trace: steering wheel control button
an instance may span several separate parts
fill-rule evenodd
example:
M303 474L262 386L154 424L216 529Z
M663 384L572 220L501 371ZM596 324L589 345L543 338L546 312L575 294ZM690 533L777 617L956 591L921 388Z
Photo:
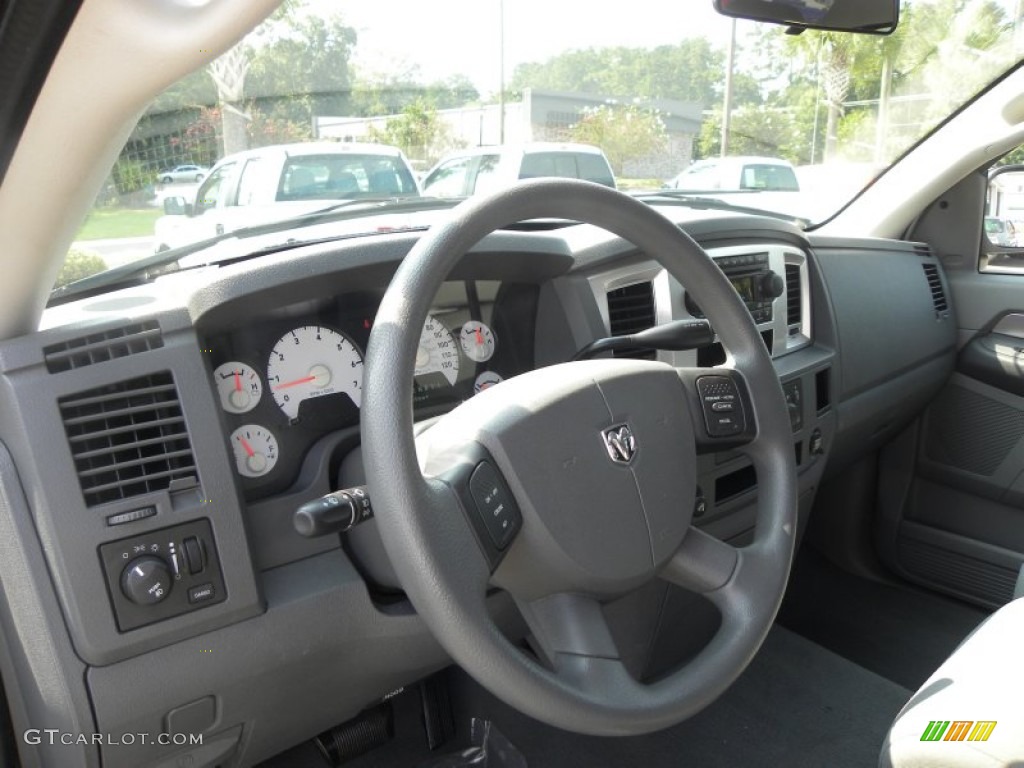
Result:
M188 601L190 604L203 603L214 599L216 595L216 589L212 583L206 583L190 588L188 594Z
M310 538L324 535L344 533L356 525L373 518L373 509L366 487L359 487L337 491L300 506L293 516L293 526L299 534Z
M696 383L702 406L705 424L710 437L731 437L742 433L745 427L739 395L735 382L731 378L724 376L705 376L698 379Z
M160 557L152 556L143 556L132 561L126 567L122 575L121 584L124 595L132 602L138 605L153 605L162 601L169 595L172 583L172 577L170 569L166 561Z
M511 494L496 469L488 461L482 461L474 470L469 481L469 489L479 515L492 542L497 549L502 550L510 543L521 523L520 515Z
M103 544L98 548L118 631L125 632L211 606L226 601L227 594L211 523L203 518Z

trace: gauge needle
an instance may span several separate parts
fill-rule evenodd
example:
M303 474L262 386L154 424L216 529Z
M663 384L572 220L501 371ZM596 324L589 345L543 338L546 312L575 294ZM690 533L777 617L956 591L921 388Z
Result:
M247 454L250 459L256 454L254 450L245 438L239 436L238 438L240 442Z
M484 340L481 327L478 327L475 332L476 336L476 341L477 345L484 345Z
M295 386L313 381L318 377L315 375L311 375L306 377L277 385L273 389L278 390Z
M236 391L241 391L242 388L241 383L241 376L239 371L234 372L235 383L235 387Z

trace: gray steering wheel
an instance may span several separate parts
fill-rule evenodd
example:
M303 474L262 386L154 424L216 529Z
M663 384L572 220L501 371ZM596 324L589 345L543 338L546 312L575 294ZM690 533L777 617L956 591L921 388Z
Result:
M780 383L762 340L740 298L710 258L686 233L647 205L608 188L582 181L550 179L529 182L459 205L448 222L428 231L398 267L378 311L366 355L361 423L367 479L385 549L412 604L452 659L491 692L525 714L563 729L598 735L641 734L676 724L708 705L739 676L761 645L776 614L790 571L796 532L796 476L789 422ZM659 362L611 359L564 363L513 377L464 403L419 436L414 436L412 402L415 358L421 330L435 294L456 262L484 236L506 224L541 217L557 217L594 224L625 238L663 266L696 297L730 355L720 368L681 370ZM658 577L706 595L722 612L721 626L709 644L687 664L653 684L635 681L621 661L602 612L601 604ZM752 544L738 549L691 526L696 484L696 452L727 448L742 450L754 464L758 481L756 530ZM489 616L485 596L496 587L506 590L516 602L533 635L540 659L522 652L503 636ZM716 422L711 402L732 402L734 421Z

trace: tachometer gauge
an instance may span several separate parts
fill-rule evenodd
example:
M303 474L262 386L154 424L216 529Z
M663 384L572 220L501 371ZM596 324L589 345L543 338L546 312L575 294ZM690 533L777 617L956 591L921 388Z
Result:
M240 414L252 410L258 403L262 395L262 384L259 374L250 366L244 363L234 361L224 363L215 369L214 376L221 404L224 410L230 413Z
M494 355L496 339L490 328L485 324L478 321L472 321L463 325L460 334L460 344L465 355L474 362L486 362Z
M428 315L422 330L415 362L415 375L420 376L431 373L441 373L447 380L449 385L455 385L458 376L460 360L458 348L450 331L435 317Z
M278 457L278 443L273 434L267 428L254 424L248 424L240 427L232 433L230 439L236 462L237 471L244 477L259 477L270 472L276 464Z
M275 401L290 419L296 419L302 401L335 393L346 393L356 407L360 407L363 370L363 359L358 349L348 337L336 331L320 326L304 326L293 330L281 338L272 349L267 366L267 380Z

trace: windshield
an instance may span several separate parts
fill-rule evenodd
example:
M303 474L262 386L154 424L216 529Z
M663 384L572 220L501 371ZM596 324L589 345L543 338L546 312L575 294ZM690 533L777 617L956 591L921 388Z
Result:
M631 0L627 14L617 4L559 0L448 0L395 7L372 0L291 0L225 55L170 87L146 109L113 167L66 260L58 285L232 232L321 211L335 201L394 200L393 221L385 204L315 228L320 239L332 230L348 235L429 224L436 205L415 222L409 200L468 197L543 174L587 179L662 200L693 194L814 222L828 218L897 157L1019 60L1020 3L1007 0L918 0L903 4L899 28L889 37L817 32L789 35L783 27L732 20L715 13L710 0ZM276 239L302 242L308 233L293 231Z

